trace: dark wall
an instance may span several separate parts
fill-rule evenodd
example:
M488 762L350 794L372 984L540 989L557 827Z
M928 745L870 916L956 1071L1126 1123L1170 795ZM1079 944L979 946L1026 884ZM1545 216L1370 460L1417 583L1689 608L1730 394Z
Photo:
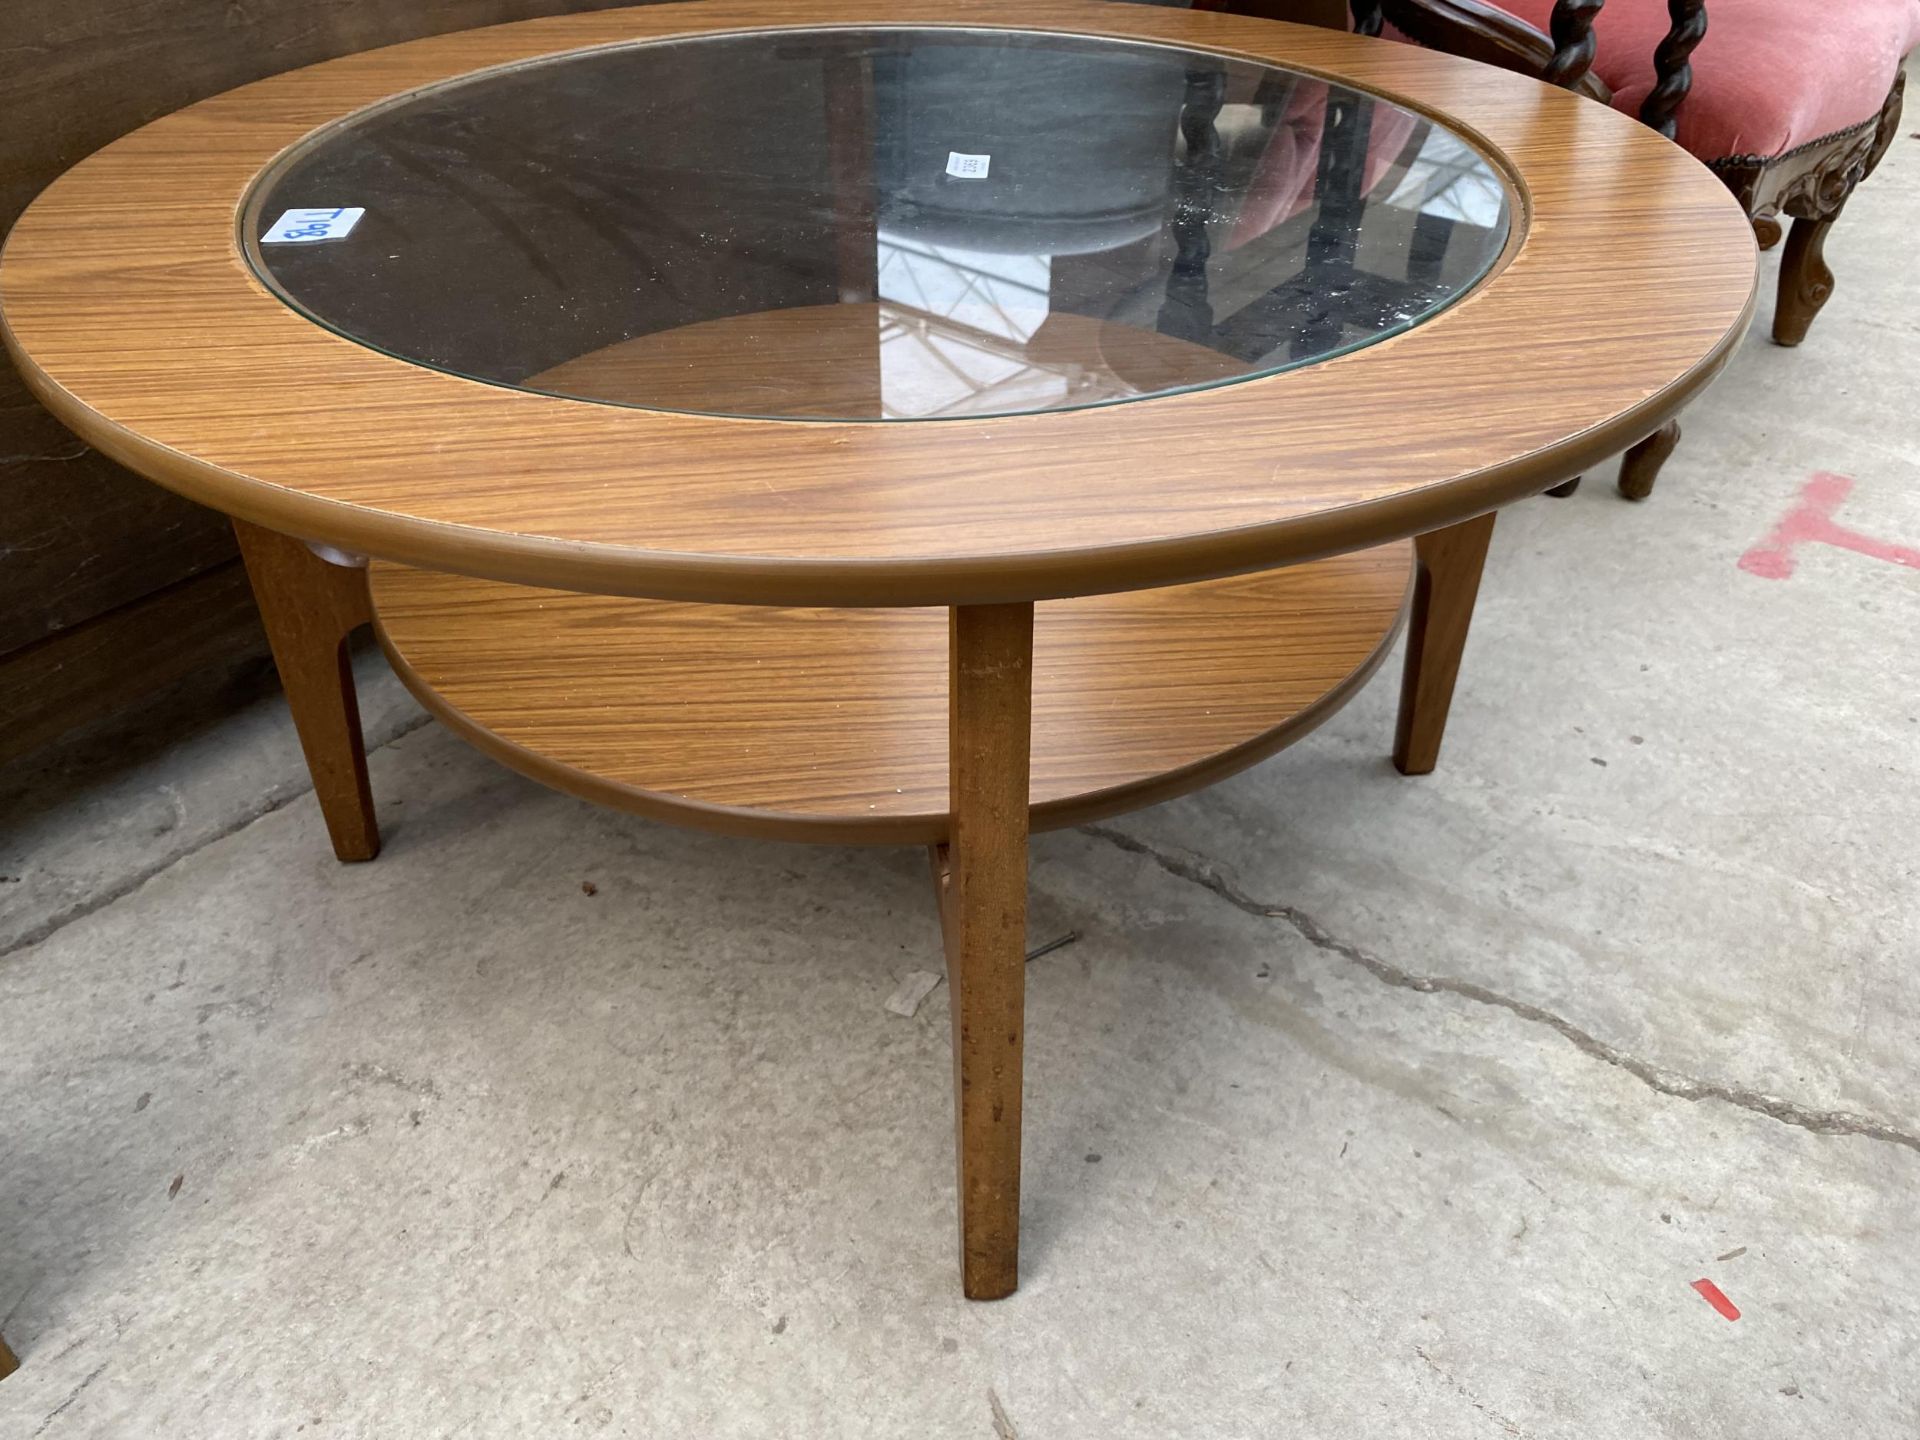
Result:
M613 7L593 0L0 0L0 231L6 230L38 191L87 154L144 123L200 99L266 75L351 52L444 31L550 14ZM88 450L34 403L11 368L0 363L0 657L230 559L234 549L224 520L137 478Z

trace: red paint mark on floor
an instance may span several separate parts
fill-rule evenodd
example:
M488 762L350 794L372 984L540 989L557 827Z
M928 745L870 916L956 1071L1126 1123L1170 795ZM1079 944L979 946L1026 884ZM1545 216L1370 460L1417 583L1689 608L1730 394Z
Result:
M1726 1296L1711 1280L1702 1278L1691 1283L1691 1288L1695 1289L1722 1317L1730 1321L1737 1321L1740 1317L1740 1312Z
M1797 504L1779 521L1765 539L1742 555L1737 565L1745 572L1767 579L1787 579L1794 573L1797 548L1808 543L1826 544L1915 569L1920 569L1920 550L1876 539L1836 523L1832 516L1852 491L1854 482L1849 477L1823 472L1812 477L1803 487Z

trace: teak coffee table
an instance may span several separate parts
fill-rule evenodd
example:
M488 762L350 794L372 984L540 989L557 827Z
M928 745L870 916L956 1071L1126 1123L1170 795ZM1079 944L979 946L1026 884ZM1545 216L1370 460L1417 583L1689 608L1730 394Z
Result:
M1629 117L1527 79L1403 45L1205 13L1051 0L718 0L527 21L360 54L247 86L154 123L76 166L25 213L0 263L7 346L41 400L93 446L234 521L337 855L366 861L379 847L344 638L367 621L420 702L487 753L562 790L668 820L752 836L930 845L952 990L963 1287L980 1299L1016 1288L1027 837L1206 786L1294 741L1347 702L1409 628L1395 763L1410 775L1433 768L1496 508L1558 484L1658 429L1716 373L1747 324L1756 268L1747 219L1709 172Z

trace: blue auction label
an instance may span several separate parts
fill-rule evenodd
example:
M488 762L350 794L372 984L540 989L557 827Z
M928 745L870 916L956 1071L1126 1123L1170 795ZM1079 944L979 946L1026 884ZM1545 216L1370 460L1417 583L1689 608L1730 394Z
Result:
M261 238L261 243L304 243L345 238L365 213L364 207L335 207L290 209L284 212Z

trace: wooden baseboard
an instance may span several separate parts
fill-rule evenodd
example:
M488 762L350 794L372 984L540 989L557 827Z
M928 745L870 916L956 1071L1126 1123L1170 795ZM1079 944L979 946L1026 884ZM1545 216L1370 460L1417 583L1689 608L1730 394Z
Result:
M0 763L25 754L74 729L137 702L176 679L203 668L266 654L266 644L243 568L235 558L95 618L0 657Z

